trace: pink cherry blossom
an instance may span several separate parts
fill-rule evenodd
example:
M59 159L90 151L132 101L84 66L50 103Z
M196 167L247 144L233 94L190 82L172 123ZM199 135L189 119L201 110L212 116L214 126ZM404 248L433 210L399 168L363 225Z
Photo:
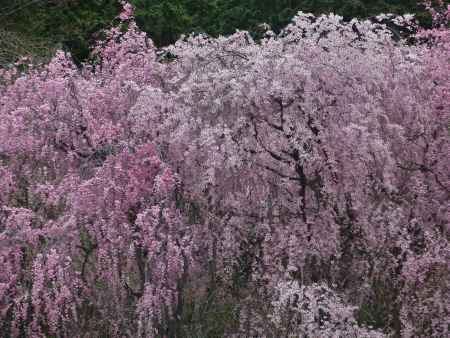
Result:
M235 324L227 323L225 337L290 337L306 335L313 337L444 337L448 333L450 288L449 283L449 148L450 53L449 8L431 7L434 27L417 31L415 44L392 38L392 33L382 22L358 20L347 22L333 14L316 17L300 12L282 32L254 41L249 33L240 31L227 37L188 36L159 51L149 38L136 27L131 4L124 3L118 26L105 32L105 38L94 45L91 60L78 69L66 52L57 52L50 64L1 71L0 88L0 331L11 337L184 337L197 323L187 323L204 304L210 312L226 306ZM412 16L390 17L398 24L416 28Z

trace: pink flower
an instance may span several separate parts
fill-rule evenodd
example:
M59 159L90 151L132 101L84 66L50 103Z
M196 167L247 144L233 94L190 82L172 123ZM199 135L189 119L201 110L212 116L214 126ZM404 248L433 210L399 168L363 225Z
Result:
M134 11L133 7L130 3L123 1L121 3L123 6L122 12L120 13L119 17L122 21L126 21L132 19L133 17Z

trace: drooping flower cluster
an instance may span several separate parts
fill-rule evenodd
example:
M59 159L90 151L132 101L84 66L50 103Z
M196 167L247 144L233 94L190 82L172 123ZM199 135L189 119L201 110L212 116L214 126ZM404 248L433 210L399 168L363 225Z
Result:
M141 336L150 336L166 329L163 322L175 313L178 300L178 289L190 261L190 234L182 217L174 204L178 182L174 172L160 160L160 152L145 140L133 138L129 128L127 115L135 101L139 88L159 81L160 65L156 63L152 43L131 21L125 32L118 28L112 29L93 51L93 61L80 71L62 51L46 66L32 68L24 74L10 72L11 78L5 78L0 104L0 152L1 168L0 261L1 319L0 330L10 336L71 336L84 335L132 336L138 323L145 321ZM126 4L124 14L130 10Z
M335 292L325 285L318 284L304 285L300 286L298 281L288 280L279 282L266 305L255 308L244 308L241 331L242 336L249 336L254 335L262 337L325 337L342 338L346 337L379 338L387 337L383 333L358 326L354 315L356 308L348 305Z
M397 325L400 315L398 304L413 304L401 299L407 277L402 272L407 262L431 254L436 244L448 248L449 224L448 130L449 112L447 99L449 78L448 46L441 42L431 47L424 45L411 46L391 38L391 32L382 24L355 20L345 24L339 16L316 17L300 13L279 36L270 34L257 43L244 31L227 38L211 39L205 36L191 36L166 49L178 59L169 66L180 75L170 82L178 96L174 99L168 94L162 114L168 114L162 130L171 130L173 137L168 141L164 133L156 141L167 146L166 155L179 169L189 195L203 205L211 221L220 215L211 246L222 255L215 261L218 267L228 270L227 264L238 271L246 269L257 275L255 286L263 279L271 291L286 271L303 283L324 281L333 282L359 305L381 306L388 314L384 319L366 319L381 328L394 327L408 337L407 324ZM147 104L157 97L154 90L148 88L141 95L133 113L145 121ZM432 317L438 322L448 322L449 311L445 303L441 302L442 312L420 311L424 324ZM435 299L449 292L445 284L435 288L427 284L430 289L428 297ZM441 335L442 330L428 328L427 334Z
M93 50L91 61L79 70L62 51L46 66L32 67L24 72L4 71L0 91L0 328L10 336L44 336L185 337L186 294L194 294L208 303L218 294L231 296L240 325L226 334L256 334L261 337L292 336L380 337L384 334L442 337L448 332L450 288L448 284L449 216L448 135L450 86L449 35L445 26L418 32L418 43L412 46L394 38L384 24L354 20L347 23L335 15L316 17L301 12L279 35L269 31L261 41L254 41L246 31L215 39L200 35L185 37L159 54L133 21L133 8L125 2L120 27L112 28ZM435 14L435 21L442 22L449 11ZM398 24L412 19L405 16Z

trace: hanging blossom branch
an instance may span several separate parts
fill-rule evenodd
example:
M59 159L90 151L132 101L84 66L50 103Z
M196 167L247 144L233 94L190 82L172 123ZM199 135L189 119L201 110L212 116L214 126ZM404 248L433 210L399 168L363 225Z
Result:
M150 39L136 27L132 5L123 2L118 27L112 27L94 47L90 61L79 70L65 52L58 52L49 64L2 70L0 94L0 331L11 337L84 336L135 337L183 337L199 334L189 330L214 330L192 319L197 316L208 323L205 312L230 311L221 334L226 337L291 335L363 337L401 336L442 337L447 333L449 288L448 123L449 119L449 33L442 21L450 15L447 8L434 13L435 28L418 31L416 45L408 45L401 35L394 40L390 29L380 22L354 20L347 22L335 14L317 17L300 12L281 34L269 33L256 43L246 31L215 39L203 35L185 37L164 51L173 58L162 60Z

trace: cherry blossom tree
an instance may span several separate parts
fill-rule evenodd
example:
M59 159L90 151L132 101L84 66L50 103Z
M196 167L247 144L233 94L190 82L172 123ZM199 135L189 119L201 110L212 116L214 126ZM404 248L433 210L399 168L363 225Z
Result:
M48 65L22 65L2 72L0 111L0 327L7 337L34 336L187 337L186 303L231 301L238 325L228 325L225 336L289 337L300 336L371 337L392 336L445 337L450 317L449 238L449 112L450 87L448 9L435 10L433 30L418 30L415 44L393 37L383 22L344 20L334 15L317 17L300 12L279 35L267 29L262 40L254 41L248 33L239 31L228 37L187 36L160 52L133 22L133 8L125 2L119 26L111 28L94 47L90 61L78 69L67 54L60 51ZM410 15L394 19L399 25L416 30Z
M169 161L179 170L187 195L201 205L214 229L208 245L217 258L214 263L217 270L247 272L246 281L255 286L267 285L269 295L287 270L295 280L305 284L327 281L346 293L360 306L379 309L366 321L385 330L408 335L404 312L415 311L404 292L408 277L407 266L433 252L436 244L448 251L448 120L447 98L448 60L442 57L447 48L443 42L411 46L391 38L391 33L383 24L354 21L345 24L338 16L315 17L300 13L278 37L269 31L265 39L255 43L246 32L239 32L228 38L211 39L201 35L186 37L166 50L177 58L170 66L179 77L168 82L178 94L168 93L158 121L164 121L161 136L145 133L156 119L145 107L164 96L163 92L150 88L143 91L132 114L138 119L137 133L157 138ZM430 293L426 296L435 299L448 294L448 283L444 282L437 290L429 283ZM448 305L444 302L439 306L444 310L434 317L441 324L448 316ZM429 327L428 335L442 336L444 328L434 330ZM448 31L444 28L432 34L437 38ZM399 23L408 22L412 17L397 18Z
M179 290L191 263L191 235L185 219L176 206L177 175L161 161L158 149L144 140L133 139L128 131L127 114L134 104L139 87L157 82L161 73L151 41L130 22L123 21L124 27L113 28L93 51L93 62L78 70L68 56L60 51L48 65L32 68L22 74L11 71L5 74L5 84L2 88L0 133L1 177L1 261L0 286L1 330L9 336L74 336L82 335L133 336L137 330L141 336L154 336L158 330L163 333L177 309ZM130 8L127 3L121 20L129 20Z

